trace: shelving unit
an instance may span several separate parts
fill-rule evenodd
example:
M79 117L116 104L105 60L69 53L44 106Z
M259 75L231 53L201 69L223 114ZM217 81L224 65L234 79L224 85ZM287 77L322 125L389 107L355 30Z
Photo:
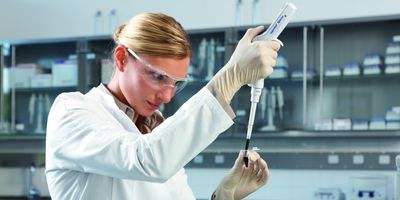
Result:
M351 77L328 77L323 75L324 66L343 64L352 60L361 60L368 50L382 53L391 34L400 33L400 28L392 28L400 24L400 19L383 19L383 21L331 22L325 22L301 24L293 24L284 31L280 38L285 45L280 52L288 58L289 69L301 67L306 69L313 68L317 70L316 76L311 79L303 78L292 78L289 71L289 78L277 79L265 79L265 87L279 86L284 92L283 120L277 120L277 130L269 132L259 132L256 128L253 137L259 143L271 141L278 141L289 149L291 144L290 140L305 142L312 141L334 146L340 141L372 141L378 139L384 142L399 142L400 136L400 130L388 131L315 131L313 126L316 121L327 118L344 117L352 117L351 113L355 113L352 107L356 102L354 98L358 91L368 92L372 96L379 94L382 102L372 102L373 107L365 109L359 116L375 115L382 108L400 101L400 95L389 98L384 96L400 90L400 74L387 74ZM26 122L26 108L20 105L26 105L31 94L37 94L42 93L49 94L52 99L59 93L77 90L85 92L99 84L101 72L101 60L111 58L111 50L114 44L110 35L101 36L31 41L21 41L11 42L10 55L6 56L2 55L1 70L7 66L27 62L42 63L47 60L66 59L71 55L77 59L78 65L78 83L77 87L12 89L13 105L18 105L14 111L14 120ZM227 62L237 43L248 27L226 27L222 28L193 30L188 31L192 46L192 67L199 67L199 47L203 39L209 41L213 39L218 42L219 54L214 62L215 66L214 73ZM248 86L243 86L235 96L231 104L236 113L235 124L221 135L215 144L229 143L233 140L237 142L239 147L244 138L248 117L250 90ZM20 152L23 147L31 147L32 153L44 153L45 134L33 134L32 128L22 133L0 134L0 141L1 145L11 143L2 152ZM190 97L207 84L204 78L207 74L204 65L202 70L197 71L200 75L166 105L162 113L167 117L171 115ZM343 105L338 105L331 97L340 98ZM261 126L261 122L257 120L256 125ZM332 112L327 112L327 107L331 108ZM4 93L1 102L4 105ZM21 120L20 116L25 116L25 120ZM373 41L365 46L366 41ZM363 100L373 97L368 96ZM343 107L347 108L344 113Z
M400 137L400 131L396 130L364 131L316 131L312 130L308 131L297 131L293 130L291 131L287 131L265 132L256 132L252 135L254 139L267 139L278 138L282 139L305 138L335 138L349 139L366 138L395 138L395 139ZM233 138L244 138L245 134L232 134Z

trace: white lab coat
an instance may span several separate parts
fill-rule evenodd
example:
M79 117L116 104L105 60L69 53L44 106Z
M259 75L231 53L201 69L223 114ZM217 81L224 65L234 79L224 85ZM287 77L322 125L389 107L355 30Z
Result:
M127 115L118 108L112 96L98 88L94 88L85 95L77 92L60 94L56 99L49 114L47 129L46 146L46 176L50 194L53 200L122 200L129 199L140 200L161 199L165 200L190 199L196 199L187 183L187 178L183 166L209 145L222 132L231 126L233 121L218 101L206 87L201 90L190 99L174 114L153 130L151 134L142 135Z

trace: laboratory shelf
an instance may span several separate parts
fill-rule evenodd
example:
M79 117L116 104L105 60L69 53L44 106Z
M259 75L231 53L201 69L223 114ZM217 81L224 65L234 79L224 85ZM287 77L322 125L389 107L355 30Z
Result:
M17 88L16 87L15 92L22 93L35 93L42 92L46 93L51 92L63 92L76 91L77 89L77 87L43 87L41 88Z
M46 136L44 133L23 133L25 134L17 133L0 133L0 141L9 140L45 140Z
M331 80L335 81L335 80L339 81L344 80L365 80L382 79L400 79L400 73L398 74L384 74L372 75L368 75L350 76L344 76L330 77L325 76L325 80Z
M0 133L0 154L17 154L21 153L24 154L37 154L37 153L41 154L45 152L45 138L46 138L45 134L36 134L32 133L32 134L9 133Z
M253 132L252 138L260 138L258 139L267 138L265 139L272 138L347 138L345 139L352 138L396 138L400 139L400 130L385 130L377 131L373 130L367 131L316 131L312 130L308 131L298 131L292 130L294 131L284 131L262 132ZM235 133L231 136L234 138L243 138L247 135L244 133Z
M270 79L266 78L264 83L266 84L264 85L282 85L295 84L302 85L303 78L293 78L287 77L289 78L280 78ZM208 80L193 80L195 81L190 81L188 82L187 87L196 86L204 86L210 81ZM319 81L315 78L311 78L306 80L308 81L306 82L316 83Z
M205 86L208 82L208 80L192 80L194 81L189 81L186 86Z

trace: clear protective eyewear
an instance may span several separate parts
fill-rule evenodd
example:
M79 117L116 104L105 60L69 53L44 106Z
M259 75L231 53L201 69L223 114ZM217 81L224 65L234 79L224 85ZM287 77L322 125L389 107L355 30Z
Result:
M183 78L175 77L166 73L166 72L156 68L142 59L131 49L127 47L126 48L130 54L146 68L145 73L143 73L143 77L155 88L161 89L162 88L166 87L170 87L174 89L176 94L177 93L183 89L186 85L188 81L187 77Z

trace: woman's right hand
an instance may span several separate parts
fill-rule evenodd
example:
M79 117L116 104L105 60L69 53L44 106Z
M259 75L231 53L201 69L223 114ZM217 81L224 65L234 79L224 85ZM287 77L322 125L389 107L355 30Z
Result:
M246 84L252 83L260 79L262 79L272 74L274 65L276 64L277 52L280 48L280 42L271 40L259 41L252 41L257 35L263 31L263 26L258 27L248 29L245 34L239 42L235 50L227 64L213 77L209 83L220 91L224 99L229 103L237 91L242 86Z

